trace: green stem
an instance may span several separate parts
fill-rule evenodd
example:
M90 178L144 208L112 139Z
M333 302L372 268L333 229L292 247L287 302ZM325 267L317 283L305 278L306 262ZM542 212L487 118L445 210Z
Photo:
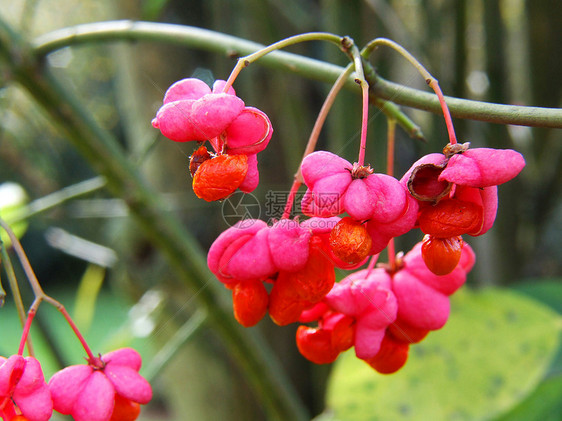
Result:
M6 224L7 223L0 218L0 226L6 233L9 237L13 248L18 258L26 276L36 298L45 295L41 286L38 281L33 269L21 244L19 240L14 233L10 227Z
M40 57L58 49L68 46L99 42L126 40L135 41L154 41L181 45L223 54L229 56L241 56L248 55L263 49L263 45L235 37L204 29L186 26L146 22L120 21L109 21L75 26L55 31L41 36L34 41L35 48L34 52ZM339 66L281 51L274 51L260 58L259 64L273 68L295 73L307 78L320 80L328 83L333 84L344 70ZM413 122L395 105L371 95L371 101L383 111L386 115L393 116L409 135L415 138L423 138L420 128ZM353 78L349 78L345 86L358 91L358 87Z
M387 148L386 171L386 175L394 176L395 147L395 135L396 121L391 118L387 118Z
M340 46L341 41L341 37L330 33L320 32L313 32L311 33L300 34L282 40L270 45L244 57L239 58L236 65L232 71L224 86L223 91L227 92L243 68L248 66L259 59L270 53L302 42L311 41L328 41Z
M386 117L395 120L407 133L411 138L427 142L420 127L407 117L394 102L382 99L373 93L375 91L370 89L370 102L381 110ZM366 78L370 86L371 86L372 81L366 73Z
M186 26L148 22L118 21L103 22L79 25L54 31L36 38L33 43L35 55L42 56L63 47L88 43L124 40L139 41L154 41L181 45L228 55L246 55L261 49L262 45L232 36L204 29ZM510 124L539 127L562 128L562 109L495 104L449 97L444 97L453 117L484 121L502 124ZM263 65L290 72L309 78L333 83L343 70L340 66L281 51L275 51L262 58L259 63ZM380 99L391 101L397 104L441 114L440 100L430 93L390 82L378 76L376 85L370 87ZM346 82L346 88L359 92L359 88L352 77ZM401 120L397 117L397 122L401 125Z
M13 266L10 257L7 252L5 245L0 243L2 258L3 265L7 276L11 291L13 295L15 304L17 310L18 316L23 328L26 321L26 313L19 287ZM34 352L31 337L27 337L27 345L30 355L34 355Z
M256 329L244 329L234 319L226 299L226 293L208 270L203 252L196 241L174 215L167 212L163 205L164 201L139 174L136 167L129 161L113 136L99 127L90 114L74 96L54 78L36 58L30 46L25 43L0 19L0 57L10 70L13 79L21 84L48 113L51 120L76 148L107 181L108 190L125 201L131 212L155 246L159 248L176 270L177 277L196 294L199 301L207 310L210 325L214 328L239 363L272 420L309 420L305 409L273 353ZM124 29L121 22L120 31Z
M499 124L506 124L527 126L531 127L562 128L562 108L551 108L500 104L455 98L446 95L444 98L453 117ZM438 98L431 93L419 90L385 80L379 77L373 91L378 97L392 101L398 104L438 114L442 112L441 106Z

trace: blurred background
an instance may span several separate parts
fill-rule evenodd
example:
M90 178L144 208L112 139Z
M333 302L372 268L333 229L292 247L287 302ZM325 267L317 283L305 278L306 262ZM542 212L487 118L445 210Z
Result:
M82 23L120 19L142 20L197 26L267 44L298 33L321 30L351 36L360 47L375 37L389 37L406 47L438 78L445 95L500 103L554 107L561 107L562 41L562 3L558 0L449 1L437 0L214 0L202 1L147 0L0 0L0 15L29 40L53 30ZM100 352L122 345L134 345L148 359L198 310L192 291L178 290L178 282L157 248L143 236L121 200L110 196L91 167L51 125L44 112L17 85L7 84L0 72L0 180L19 183L32 201L77 184L89 193L30 218L23 244L40 281L48 292L62 300ZM220 203L207 204L194 196L187 167L193 144L177 144L160 136L150 125L168 86L180 78L195 76L209 82L227 78L236 61L232 58L194 49L149 42L120 42L59 49L46 59L54 74L79 96L100 125L114 134L151 185L164 194L171 212L177 213L205 250L227 226ZM516 149L525 155L527 165L520 176L499 188L500 206L495 228L481 238L468 238L479 259L468 283L475 288L492 285L523 289L536 278L559 284L562 273L562 194L562 131L499 125L455 119L458 138L475 146ZM155 399L142 414L142 419L183 420L260 420L266 417L234 362L212 331L204 328L154 377ZM255 64L243 71L234 86L246 103L267 112L275 128L268 150L260 155L260 186L253 194L263 204L268 191L288 191L316 116L331 86ZM258 327L269 339L312 415L324 409L325 380L331 368L311 365L299 355L294 343L295 326L278 328L266 319ZM318 146L354 160L358 151L360 123L360 98L352 92L341 92L329 116ZM400 176L420 155L441 150L447 141L443 116L402 108L422 128L427 144L412 139L398 128L395 175ZM62 365L81 362L72 339L66 339L56 312L42 307L38 320L38 336L53 349L47 371ZM406 61L391 50L377 50L370 60L382 77L405 85L427 90L424 81ZM384 115L372 108L366 161L378 171L384 171L386 126ZM11 354L20 333L10 297L0 313L0 355ZM348 59L333 46L313 42L291 47L289 51L344 66ZM417 232L398 240L398 250L406 250L421 238Z

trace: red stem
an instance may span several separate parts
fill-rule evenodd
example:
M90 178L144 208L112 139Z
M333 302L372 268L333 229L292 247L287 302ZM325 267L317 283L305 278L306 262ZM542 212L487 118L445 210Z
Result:
M96 358L93 354L86 341L71 317L62 304L55 300L56 304L51 302L51 304L55 305L70 326L88 356L88 361Z
M395 269L396 263L396 255L395 248L394 237L392 237L389 242L387 248L388 260L389 268L390 266L392 272L395 272L396 268Z
M285 206L283 216L282 214L282 219L286 219L290 217L294 202L297 193L302 183L296 178L295 178L291 187L287 201Z
M387 131L387 163L386 167L387 171L387 175L393 176L394 172L394 167L395 145L395 136L396 120L388 117L387 122L388 126Z
M436 79L432 79L427 81L428 85L432 88L438 97L443 113L446 124L449 137L449 144L456 144L457 142L456 136L451 116L449 109L447 105L443 94Z
M380 253L376 253L378 254L373 255L370 260L367 268L367 272L365 278L367 278L370 274L370 273L375 266L378 260Z
M368 43L364 50L364 54L367 55L379 45L385 45L395 50L411 63L420 73L424 78L426 82L434 91L438 97L444 116L446 123L449 136L449 144L456 144L457 142L455 133L450 113L442 92L437 81L417 59L403 47L394 41L384 38L378 38Z
M231 72L223 88L223 93L227 93L230 88L243 68L247 66L249 64L245 58L240 58Z
M301 168L302 161L304 158L315 150L316 144L320 133L329 111L334 102L337 95L345 83L352 70L351 64L345 70L338 78L330 90L323 104L315 122L314 126L310 135L298 169L295 176L283 214L282 219L289 218L296 194L303 183Z
M364 166L367 135L368 118L369 110L369 86L365 81L361 82L362 94L362 113L361 134L360 147L358 161L359 166Z
M34 301L34 303L28 312L25 324L23 330L18 351L18 355L23 356L24 349L28 338L32 322L36 313L36 306ZM36 301L38 306L39 301Z
M387 130L387 175L393 176L394 172L395 144L395 134L396 120L389 118L387 120L388 127ZM387 246L388 260L389 265L392 271L396 270L395 269L395 249L394 238L391 238Z
M35 299L30 308L28 314L23 330L19 348L17 354L22 355L32 322L38 308L43 300L54 306L59 310L68 323L82 345L90 360L95 358L87 343L63 305L55 299L45 294L33 270L25 252L19 240L14 234L12 230L0 218L0 225L9 235L15 250L35 295Z

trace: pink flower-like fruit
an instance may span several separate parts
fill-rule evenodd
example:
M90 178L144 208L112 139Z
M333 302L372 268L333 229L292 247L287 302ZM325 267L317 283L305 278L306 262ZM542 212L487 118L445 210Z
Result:
M449 296L464 284L467 274L473 266L475 261L475 254L467 243L462 248L459 264L449 274L442 276L434 274L427 268L421 253L422 243L417 243L413 249L404 256L402 266L392 277L392 290L397 298L398 306L397 321L401 328L394 331L399 339L405 342L416 342L407 332L410 327L413 331L436 330L444 326L449 316L450 308Z
M218 136L239 116L245 106L244 102L232 92L222 94L222 88L213 90L201 80L193 78L187 78L179 81L170 86L164 97L163 105L158 111L152 122L153 127L160 129L163 135L177 142L209 140Z
M187 78L174 83L165 94L163 106L159 109L156 116L152 121L152 125L160 130L163 135L177 142L196 141L209 141L218 155L211 155L204 146L200 146L190 158L190 173L194 179L193 188L198 197L208 201L223 200L238 189L246 193L253 191L259 183L259 175L257 165L257 153L265 149L273 133L271 122L265 113L253 107L246 107L243 101L236 96L233 88L224 93L225 81L215 81L212 91L203 81L193 78Z
M379 351L386 329L396 318L398 308L396 298L391 288L391 276L383 269L378 268L370 271L362 270L351 274L338 283L334 287L326 297L325 302L334 310L344 315L352 317L355 321L355 332L354 343L356 356L361 359L373 358Z
M178 81L169 87L164 97L163 104L152 121L153 127L160 129L163 135L177 142L210 140L217 153L242 154L255 154L265 149L271 137L273 131L271 123L266 114L253 107L246 107L242 99L236 96L234 89L230 88L227 93L223 92L225 81L216 80L212 89L201 80L193 78L188 78Z
M19 414L29 421L45 421L50 419L53 409L53 405L47 384L45 382L43 373L39 361L32 357L23 357L20 355L13 355L7 359L0 356L0 417L6 420L16 419Z
M469 144L449 145L444 149L445 154L432 153L416 161L400 181L420 203L418 221L423 232L438 238L446 238L464 234L475 236L482 235L492 227L497 211L497 186L514 178L525 167L525 160L521 154L512 150L499 150L488 148L469 149Z
M300 325L297 330L296 337L296 342L300 353L309 360L317 364L326 364L334 362L340 353L352 347L354 342L355 328L355 320L351 317L330 310L323 301L311 309L302 313L299 321L303 322L308 321L319 320L319 324L318 328L309 327ZM305 320L307 313L318 311L319 307L323 310L321 315L317 316L310 320ZM303 320L303 313L305 316Z
M374 173L370 168L353 165L341 157L326 151L317 151L309 155L303 160L301 168L304 181L308 188L302 200L302 209L305 214L313 216L325 217L337 215L346 211L353 220L360 222L367 221L366 229L371 238L371 246L368 254L376 254L384 249L391 238L406 233L415 226L418 208L417 202L411 197L405 187L393 177L383 174Z
M464 234L475 236L483 235L492 227L495 220L498 206L497 186L514 178L525 167L525 160L521 154L513 150L500 150L488 148L469 149L470 143L452 145L448 144L443 150L443 154L435 153L427 155L416 161L400 181L419 202L419 211L417 217L417 224L424 233L429 235L424 241L422 254L429 267L435 274L444 275L454 268L454 261L458 260L459 252L457 245L463 245L462 240L458 241L457 237Z
M388 347L387 330L397 317L397 301L391 289L391 276L383 269L375 269L371 271L363 270L352 274L337 283L323 301L311 308L302 312L299 321L303 323L318 322L318 328L303 326L298 327L296 337L297 347L304 357L317 364L326 364L335 361L340 353L354 346L356 355L369 363L382 353L385 357L379 360L375 369L382 372L397 371L405 362L405 358L399 366L397 360L386 356L390 352Z
M68 367L56 373L49 382L49 386L55 410L63 414L71 414L76 421L116 421L120 419L124 421L134 420L138 415L138 405L148 403L152 397L152 390L150 384L138 374L141 364L141 358L137 351L130 348L122 348L89 361L87 365L76 365Z
M357 357L363 360L380 373L389 374L397 371L406 363L410 345L422 341L430 331L443 327L449 315L449 296L464 284L468 272L474 264L474 254L467 244L462 250L458 264L450 273L444 276L437 276L426 267L421 255L422 244L418 243L405 257L397 257L396 267L367 269L353 273L337 283L321 302L302 312L299 321L303 323L318 322L318 327L299 326L296 337L297 346L304 357L315 363L324 364L334 362L341 352L354 345Z
M207 260L209 268L226 287L233 290L234 308L236 318L245 326L251 326L258 322L267 306L271 317L277 324L284 325L297 321L302 311L320 301L330 290L335 280L334 265L340 263L338 259L333 259L329 252L328 239L330 230L335 226L340 218L312 218L302 223L294 220L283 219L269 226L262 220L243 220L221 234L210 247ZM264 288L259 286L259 282L274 283L267 299Z

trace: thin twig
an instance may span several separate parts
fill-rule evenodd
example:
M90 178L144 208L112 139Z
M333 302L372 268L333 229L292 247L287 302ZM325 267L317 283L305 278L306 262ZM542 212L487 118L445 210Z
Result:
M13 266L10 257L7 252L5 245L2 243L0 246L1 250L3 266L6 273L15 304L22 328L24 327L26 319L26 312L21 295L19 287ZM27 345L30 355L34 355L34 352L31 338L29 336L27 340Z
M164 42L223 54L229 56L250 54L261 49L263 45L214 31L188 26L150 22L137 22L123 20L84 24L57 30L43 35L33 40L34 53L40 57L61 48L73 45L123 40ZM468 100L444 96L453 117L497 123L539 127L562 128L562 109L552 108L507 105ZM340 66L282 51L276 51L260 59L259 64L298 74L305 77L330 83L334 82L344 69ZM430 93L388 81L378 75L376 86L370 86L378 97L398 104L436 113L440 113L441 109L438 99ZM350 77L344 87L359 92L359 87Z

